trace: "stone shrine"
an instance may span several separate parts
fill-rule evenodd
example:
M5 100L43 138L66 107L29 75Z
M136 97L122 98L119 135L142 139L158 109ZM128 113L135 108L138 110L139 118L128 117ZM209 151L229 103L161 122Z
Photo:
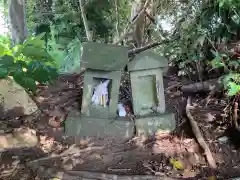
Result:
M141 53L135 56L131 62L128 62L128 50L126 47L92 42L88 42L83 45L80 67L85 68L83 94L82 98L81 111L73 111L69 113L65 123L65 133L70 136L93 137L103 137L107 136L125 138L129 138L134 136L134 130L136 130L137 135L151 135L160 129L169 130L171 131L175 129L175 118L174 114L166 111L163 81L163 71L167 68L168 64L166 59L154 53L147 51ZM118 107L118 98L122 71L127 65L130 75L133 111L135 118L121 117L117 115Z
M131 84L132 90L132 99L137 135L149 135L153 134L157 131L162 129L171 131L175 129L176 125L175 117L174 113L166 112L163 79L163 74L164 70L168 67L168 63L167 59L149 51L145 51L135 56L135 57L128 65L128 70L130 73Z
M82 100L81 112L70 112L67 118L65 125L65 130L68 135L92 136L96 136L100 137L107 136L130 137L133 135L133 131L134 125L132 121L117 116L118 100L118 94L120 86L121 75L122 71L126 66L128 62L128 49L124 47L120 46L115 46L106 44L102 44L93 42L89 42L84 44L82 51L82 58L80 64L81 68L85 68L84 81L83 93ZM103 104L97 105L92 102L92 98L94 94L94 90L96 86L100 84L104 86L104 81L109 83L104 87L107 87L107 97L103 97L101 101L108 100Z

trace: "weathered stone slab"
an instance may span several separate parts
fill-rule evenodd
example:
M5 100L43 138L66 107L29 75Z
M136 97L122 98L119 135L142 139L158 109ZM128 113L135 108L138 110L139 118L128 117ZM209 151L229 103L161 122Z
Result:
M167 113L163 114L158 114L154 116L149 116L136 118L135 121L136 126L137 136L143 135L145 136L152 135L158 131L159 130L166 130L173 131L176 127L175 115L172 113Z
M68 136L72 136L91 137L103 137L108 136L121 138L123 139L132 137L134 132L134 126L133 122L123 119L106 119L90 117L84 116L79 114L81 113L77 112L71 112L68 116L65 122L65 131Z
M152 108L156 108L157 113L164 113L165 111L165 99L163 81L162 70L160 69L150 69L148 70L134 71L130 73L131 78L131 82L134 112L135 115L146 115L152 112Z

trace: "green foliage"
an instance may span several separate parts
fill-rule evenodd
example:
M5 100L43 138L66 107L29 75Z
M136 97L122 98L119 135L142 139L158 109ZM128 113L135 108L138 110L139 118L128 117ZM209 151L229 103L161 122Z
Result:
M27 22L30 33L37 33L45 32L45 40L48 52L54 57L58 66L60 72L68 72L77 71L80 67L80 62L81 44L86 41L86 35L79 5L79 1L71 0L53 0L49 1L43 0L29 0L26 5L27 17ZM90 1L85 1L84 6L88 21L89 27L93 35L93 40L100 42L111 42L116 35L117 29L120 33L124 28L129 18L130 8L129 4L132 2L127 0L115 1L105 0L101 1L95 0L88 0ZM117 6L117 12L115 11Z
M48 52L54 57L58 66L60 72L71 72L79 69L81 44L86 41L86 35L82 19L79 5L79 1L71 0L53 0L49 1L43 0L29 0L26 5L27 21L29 32L38 34L44 32L45 32L45 40ZM85 1L84 5L90 29L93 35L93 40L103 42L111 42L116 32L115 22L118 21L118 30L121 31L125 26L127 19L128 21L130 10L129 6L129 1L125 0L121 1L116 1L105 0L101 1L95 0ZM41 54L41 58L46 55L44 52L38 52ZM118 14L116 11L116 2L118 3ZM34 51L30 51L25 53L30 53Z
M57 67L55 61L49 53L45 49L45 44L42 38L45 35L43 34L35 37L28 37L23 44L19 44L14 46L15 47L10 48L10 41L5 37L0 37L0 78L5 78L8 76L12 76L15 80L18 83L25 88L34 92L35 92L36 88L36 83L51 83L58 75Z
M77 38L75 38L68 44L67 49L67 54L63 61L65 62L63 64L62 62L61 70L62 68L64 72L71 72L80 71L80 64L81 46L82 48L80 40Z
M228 45L239 40L240 36L240 15L238 10L240 7L240 0L225 0L195 1L191 0L185 5L181 4L182 7L186 6L184 11L180 11L180 16L169 14L176 22L174 32L169 38L169 43L164 44L164 51L166 56L180 68L180 70L187 72L188 75L192 77L198 74L202 75L202 79L198 78L199 81L203 79L208 79L208 76L212 76L212 69L223 69L226 76L222 82L227 90L229 96L236 95L239 91L240 82L238 77L239 75L240 57L235 55L240 53ZM172 10L176 13L176 8Z
M228 95L230 96L234 96L240 93L240 75L239 71L240 65L240 60L235 60L229 61L230 58L225 55L220 55L220 54L213 51L214 55L215 53L215 58L211 61L211 65L215 68L223 67L228 70L229 73L228 74L223 77L225 78L219 79L222 81L220 81L228 91ZM239 70L235 72L231 70L231 67L235 67L233 68Z
M74 39L66 45L66 48L55 42L57 41L51 40L49 41L48 46L48 52L53 56L51 57L55 57L56 63L58 66L59 71L62 73L69 73L77 71L80 71L80 61L81 47L81 43L79 39L77 38Z
M217 3L218 1L219 8L230 9L228 8L233 9L237 8L235 9L239 8L239 1L237 0L218 0Z
M86 37L84 27L82 20L80 11L78 1L66 0L68 1L62 0L53 0L52 6L53 18L52 25L54 29L57 40L61 36L65 37L70 38L69 42L77 36L82 40L80 41L86 41ZM87 2L84 7L86 11L89 25L91 30L94 35L94 38L101 38L107 41L111 34L111 30L115 27L111 21L111 13L110 9L114 6L113 5L112 1L105 0L103 1L93 0Z

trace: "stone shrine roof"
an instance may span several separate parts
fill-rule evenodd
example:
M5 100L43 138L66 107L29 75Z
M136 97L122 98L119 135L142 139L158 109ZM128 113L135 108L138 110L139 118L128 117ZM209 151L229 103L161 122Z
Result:
M168 60L164 57L150 51L145 51L136 55L133 60L129 62L128 66L128 70L131 71L143 70L159 68L163 68L168 66Z
M127 65L128 61L128 50L127 48L123 46L119 46L108 44L92 42L87 42L83 45L82 52L80 63L80 67L83 68L97 70L112 71L121 70Z

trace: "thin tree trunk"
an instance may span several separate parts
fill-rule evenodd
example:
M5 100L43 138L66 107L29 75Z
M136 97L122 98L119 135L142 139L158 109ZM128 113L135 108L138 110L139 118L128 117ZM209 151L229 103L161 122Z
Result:
M116 21L115 26L117 39L119 39L119 11L118 7L119 3L118 5L118 0L115 0L115 5L116 17Z
M79 3L82 17L84 26L86 33L87 39L88 41L92 41L92 37L91 32L89 28L89 25L88 24L86 15L85 10L83 4L83 0L79 0Z
M13 43L16 44L24 43L23 42L27 36L27 30L25 12L25 0L9 0L9 17L11 34Z

